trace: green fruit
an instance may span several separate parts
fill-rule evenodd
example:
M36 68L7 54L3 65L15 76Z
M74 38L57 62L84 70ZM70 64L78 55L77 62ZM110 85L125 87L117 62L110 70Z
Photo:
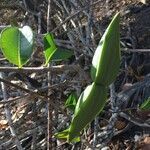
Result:
M91 74L92 79L96 84L100 84L105 86L109 86L115 79L119 70L120 62L120 44L119 27L119 23L120 17L119 13L117 13L109 25L101 39L98 46L96 50L92 61Z

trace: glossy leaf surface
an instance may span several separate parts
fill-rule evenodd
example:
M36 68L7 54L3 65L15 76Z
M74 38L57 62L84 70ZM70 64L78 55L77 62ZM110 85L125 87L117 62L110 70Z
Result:
M1 33L0 42L1 48L3 53L6 58L7 59L12 63L18 66L18 67L22 67L29 59L30 58L33 51L33 33L30 27L28 26L24 26L23 28L13 27L8 27L4 29Z

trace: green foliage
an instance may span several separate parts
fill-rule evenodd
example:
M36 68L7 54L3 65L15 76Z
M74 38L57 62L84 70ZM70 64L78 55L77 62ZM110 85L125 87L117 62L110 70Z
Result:
M81 94L77 102L76 96L72 94L70 96L67 100L65 106L73 110L74 110L74 115L70 125L68 129L61 132L54 134L58 138L65 139L69 142L77 142L81 139L79 137L82 130L101 112L104 107L107 100L107 89L110 84L114 81L117 75L119 69L120 61L120 51L119 42L120 44L119 37L120 39L119 32L119 20L120 16L118 12L113 19L105 32L97 48L93 57L91 71L91 75L93 83L86 88ZM33 51L33 33L30 27L26 26L22 28L13 27L9 27L3 30L1 34L0 41L1 48L4 55L10 62L20 67L21 68L29 59ZM44 37L44 46L45 66L51 61L57 61L66 60L74 54L70 51L66 50L61 50L57 47L52 34L48 32ZM143 108L147 107L147 103L143 106ZM149 108L149 102L148 105Z
M77 103L77 96L75 92L72 92L66 101L65 106L65 107L70 109L70 110L74 111Z
M57 47L55 42L54 39L53 35L51 33L47 33L44 37L44 54L46 62L45 65L46 65L51 61L60 61L65 60L69 58L73 55L73 52L68 50L61 50Z
M57 47L54 41L54 38L52 34L48 33L44 36L44 54L46 62L45 65L47 65L55 52L57 49Z
M21 68L29 59L33 51L33 33L30 27L29 26L25 26L22 28L12 27L8 27L4 29L1 33L0 42L1 48L3 53L6 58L7 59L12 63L16 65Z
M25 26L22 28L14 27L14 26L12 27L8 27L3 30L2 30L0 38L0 46L4 55L9 61L10 62L16 65L20 68L25 64L27 63L31 56L33 51L33 46L34 38L33 33L30 27L29 26ZM51 33L47 33L44 37L44 53L43 51L45 58L45 66L51 61L60 61L65 60L69 58L73 55L73 52L69 50L62 50L57 47L52 34Z
M68 137L69 129L65 129L64 131L59 132L54 135L56 138L62 139L66 139Z
M150 110L150 97L147 99L141 104L140 109L143 110Z
M63 139L63 140L67 139L69 133L69 129L66 129L66 130L56 133L54 136L59 139ZM77 137L73 139L72 142L75 143L80 141L80 137Z

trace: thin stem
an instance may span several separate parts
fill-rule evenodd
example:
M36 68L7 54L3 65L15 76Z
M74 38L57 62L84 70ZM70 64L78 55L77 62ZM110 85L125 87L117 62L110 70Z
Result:
M96 147L97 143L97 139L98 131L98 117L96 117L94 123L94 132L93 143L93 147Z
M51 17L51 0L48 0L47 14L47 34L50 30L51 22L50 15Z

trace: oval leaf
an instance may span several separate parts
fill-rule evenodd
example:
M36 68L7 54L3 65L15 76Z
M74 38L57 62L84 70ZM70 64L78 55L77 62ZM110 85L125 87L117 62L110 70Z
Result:
M2 51L4 55L9 61L10 62L20 67L22 67L29 59L33 51L33 33L30 27L28 26L24 26L23 28L13 27L8 27L4 29L1 33L0 43Z

